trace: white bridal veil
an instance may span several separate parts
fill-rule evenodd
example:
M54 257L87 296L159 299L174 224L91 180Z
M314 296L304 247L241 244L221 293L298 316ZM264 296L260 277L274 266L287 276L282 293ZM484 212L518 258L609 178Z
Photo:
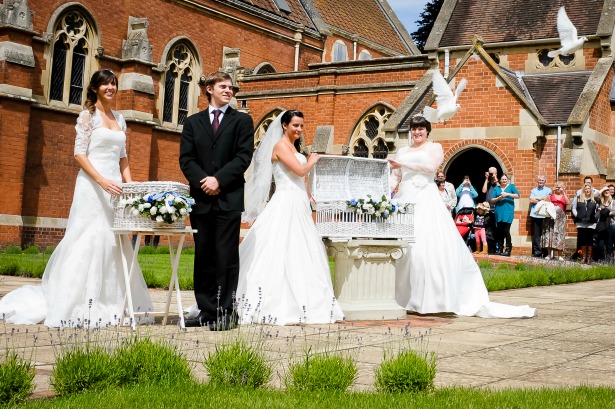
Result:
M283 135L283 129L281 124L282 112L276 118L269 126L266 132L254 154L253 161L253 173L251 179L247 182L245 190L245 201L244 199L245 210L242 214L242 222L252 223L264 208L267 202L271 186L273 165L271 160L273 148Z

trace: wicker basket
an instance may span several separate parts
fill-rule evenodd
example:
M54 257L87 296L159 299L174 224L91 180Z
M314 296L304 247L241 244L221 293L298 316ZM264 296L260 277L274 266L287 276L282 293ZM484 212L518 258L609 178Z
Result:
M334 239L363 238L384 238L393 239L402 238L414 242L414 206L410 205L407 213L402 214L398 213L385 219L365 214L357 214L348 210L346 201L353 198L358 199L371 195L375 200L385 196L390 198L389 165L386 160L323 155L314 167L310 175L310 185L312 195L317 203L316 208L316 227L321 236Z
M158 181L154 182L146 182L124 183L122 187L122 194L113 198L114 214L113 228L132 230L147 230L165 228L180 229L184 229L186 222L185 218L179 219L172 224L166 223L159 223L141 215L132 215L130 211L122 204L125 199L139 198L146 195L169 191L176 192L185 196L189 195L189 186L178 182L167 182Z

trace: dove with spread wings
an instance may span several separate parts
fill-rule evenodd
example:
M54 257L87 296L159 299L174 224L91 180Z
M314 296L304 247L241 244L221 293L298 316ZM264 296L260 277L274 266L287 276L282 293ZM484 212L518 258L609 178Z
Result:
M424 108L423 115L427 120L433 123L436 122L443 122L450 119L458 110L460 106L457 102L458 97L465 88L467 83L467 79L461 79L454 93L442 75L438 70L435 70L433 74L432 83L433 91L436 96L437 109L428 106Z
M577 37L577 30L576 28L568 17L564 7L563 6L558 10L557 23L557 28L560 38L561 48L548 52L548 57L553 58L559 55L567 56L574 53L583 46L583 43L588 40L587 37Z

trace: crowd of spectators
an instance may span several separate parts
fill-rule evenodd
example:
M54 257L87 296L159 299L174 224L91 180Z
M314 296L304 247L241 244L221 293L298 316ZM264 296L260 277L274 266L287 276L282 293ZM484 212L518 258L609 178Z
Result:
M593 179L588 176L584 178L583 185L572 197L567 196L563 182L557 180L552 189L547 186L547 178L543 175L538 175L536 185L530 192L530 214L532 237L532 256L546 259L563 261L566 253L566 209L570 209L572 219L577 227L577 248L572 254L572 259L579 259L586 264L599 260L610 263L614 263L615 247L615 185L608 184L600 189L593 188ZM477 204L479 194L471 182L469 176L464 176L462 183L454 190L452 183L447 182L445 172L437 172L436 183L443 201L453 216L460 213L465 216L455 218L456 224L466 226L470 215L476 249L475 253L484 253L506 256L510 256L512 248L510 229L514 218L515 200L521 197L518 190L505 173L499 176L496 167L490 167L485 174L485 179L481 190L485 197L485 201ZM468 244L474 247L474 241L468 236ZM466 230L460 229L460 233Z

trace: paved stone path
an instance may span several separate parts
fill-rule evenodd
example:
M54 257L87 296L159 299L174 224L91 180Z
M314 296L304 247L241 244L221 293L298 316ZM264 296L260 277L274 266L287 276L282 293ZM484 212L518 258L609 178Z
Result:
M262 332L269 338L264 342L265 351L277 369L271 386L278 386L290 359L297 357L309 346L320 351L333 348L345 349L357 360L360 375L355 390L372 389L374 370L381 361L385 350L393 350L408 342L426 347L438 355L436 386L457 386L498 388L519 387L556 387L586 385L615 386L615 279L574 284L494 292L490 294L492 301L514 304L528 304L538 309L538 316L531 319L487 319L449 315L407 315L405 320L348 322L327 326L253 326L220 333L192 327L182 332L176 325L141 326L138 330L141 336L168 339L175 343L193 364L195 375L201 379L206 378L201 362L206 353L217 344L240 337L255 340ZM36 363L36 395L43 396L52 394L49 379L59 339L58 330L39 326L13 326L0 323L0 351L7 347L16 349ZM38 284L40 280L0 276L0 296L23 284ZM126 327L101 330L94 338L109 345L114 340L129 336L130 330ZM151 290L152 297L159 310L164 303L166 291ZM194 304L193 292L181 292L184 305ZM72 333L83 337L83 331L67 330L62 336L65 341ZM404 335L409 330L410 337Z

